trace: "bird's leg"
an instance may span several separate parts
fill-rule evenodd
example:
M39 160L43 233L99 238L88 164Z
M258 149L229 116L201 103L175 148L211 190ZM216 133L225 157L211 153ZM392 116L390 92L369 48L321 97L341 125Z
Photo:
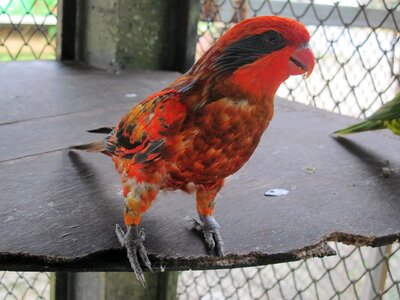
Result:
M218 192L223 186L223 181L220 181L212 185L205 185L197 189L196 196L196 203L198 214L199 214L200 222L193 219L193 227L194 229L203 233L206 245L210 253L216 252L217 255L222 257L224 254L224 244L220 232L220 227L213 215L215 204L215 198Z
M123 185L123 191L125 198L124 220L127 228L126 234L118 224L116 226L116 234L121 245L127 249L127 256L131 266L138 280L139 280L145 288L146 284L143 271L140 265L139 258L150 271L152 270L150 261L143 243L145 240L145 234L143 229L139 229L139 224L143 213L150 208L152 202L157 195L158 189L153 186L146 184L136 185L129 187L125 182Z
M215 251L218 256L223 257L224 253L224 244L220 232L220 227L213 216L211 215L206 216L199 214L200 222L192 218L193 225L193 229L200 231L203 233L206 245L208 249L211 254Z
M138 255L148 269L152 272L151 263L147 255L147 252L143 244L145 238L145 234L143 229L139 230L137 225L127 226L127 231L125 234L120 226L116 223L116 233L119 241L121 245L127 249L127 256L129 260L130 264L132 268L135 273L137 279L141 282L144 287L146 287L146 282L144 276L144 274L139 262Z

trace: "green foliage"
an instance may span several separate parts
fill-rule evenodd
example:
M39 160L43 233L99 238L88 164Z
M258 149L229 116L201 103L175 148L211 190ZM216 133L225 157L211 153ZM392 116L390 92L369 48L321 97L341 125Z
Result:
M334 134L342 135L365 131L382 129L386 128L391 130L395 134L400 135L400 92L394 98L394 99L386 103L379 109L364 121L358 123L345 128L334 132Z
M9 16L31 14L35 16L45 16L51 14L57 15L57 0L0 0L0 14L8 14Z
M0 41L2 45L0 47L0 61L23 60L31 60L38 59L53 60L56 58L55 49L55 44L54 40L56 35L57 26L45 23L48 18L52 20L57 16L57 0L0 0L0 17L2 17L3 22L0 27ZM32 16L36 19L35 24L31 24ZM43 35L42 39L38 38L39 32ZM23 45L26 41L30 45Z

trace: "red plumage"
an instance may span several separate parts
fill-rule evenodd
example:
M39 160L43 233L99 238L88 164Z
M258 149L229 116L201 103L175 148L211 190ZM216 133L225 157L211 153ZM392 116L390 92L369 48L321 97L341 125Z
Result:
M250 157L258 144L273 115L273 102L275 93L281 83L291 75L311 73L314 63L312 52L308 48L309 35L303 24L290 19L278 17L257 17L243 21L224 34L199 60L187 73L181 76L163 90L150 96L131 109L120 121L105 142L105 151L113 158L116 168L120 175L126 201L125 212L125 222L127 226L136 227L139 223L142 215L150 206L159 190L174 190L178 189L190 192L196 191L197 209L203 223L206 242L212 250L215 245L218 253L222 256L222 242L219 232L219 226L212 217L215 203L214 198L223 185L224 178L239 170ZM141 279L141 270L137 271L137 266L131 265Z

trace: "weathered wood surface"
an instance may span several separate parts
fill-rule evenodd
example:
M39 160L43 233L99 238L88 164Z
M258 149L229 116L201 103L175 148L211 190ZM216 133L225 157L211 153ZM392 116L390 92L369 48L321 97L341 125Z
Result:
M79 112L107 109L116 105L126 104L128 108L132 102L148 95L174 79L179 73L160 71L123 72L117 75L87 67L83 65L69 64L58 64L51 62L43 62L27 62L0 63L1 95L0 124L17 122L18 121Z
M387 132L365 133L338 140L331 138L330 133L354 120L281 99L277 99L275 117L254 155L245 167L228 179L217 201L216 217L221 226L226 248L226 255L223 259L208 256L201 238L190 230L185 217L196 216L194 196L181 193L161 193L154 205L144 217L142 224L147 233L146 246L155 269L164 266L169 270L200 269L267 264L299 259L312 255L328 255L333 253L325 241L336 240L351 244L377 246L391 243L400 238L400 140ZM85 133L86 129L113 124L131 104L132 99L126 99L125 93L137 93L141 97L162 87L164 83L173 80L177 74L162 72L129 73L113 75L81 67L70 67L48 62L44 63L18 63L5 65L10 72L6 74L0 71L0 77L5 93L1 93L0 134L0 270L129 270L127 259L114 234L114 225L122 222L122 198L120 194L118 177L109 158L103 155L69 151L67 146L95 140L102 136ZM264 192L276 186L290 190L290 195L274 198L265 197ZM9 95L18 94L20 101L9 103ZM24 76L29 76L26 80L33 89L23 89ZM37 82L31 77L32 73L37 74ZM54 82L58 88L47 88Z

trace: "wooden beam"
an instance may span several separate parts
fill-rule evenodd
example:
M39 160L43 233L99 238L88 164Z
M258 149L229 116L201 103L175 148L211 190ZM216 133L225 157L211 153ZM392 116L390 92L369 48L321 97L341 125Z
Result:
M181 193L161 193L152 208L144 216L141 224L146 230L146 246L155 271L175 271L189 269L208 269L268 264L334 254L325 241L338 241L354 245L381 246L390 244L400 238L399 198L400 186L399 138L386 131L360 134L334 140L329 134L356 120L277 98L275 116L251 160L227 181L217 200L218 206L215 215L220 225L225 244L226 256L222 258L208 255L201 237L192 232L186 218L196 216L194 196ZM113 125L132 104L120 103L120 94L128 86L134 91L147 84L142 78L147 78L150 86L156 90L175 78L176 73L163 72L158 83L153 82L157 72L122 72L119 76L97 70L83 69L79 66L72 68L56 62L7 63L0 71L0 77L14 84L6 86L8 92L0 95L0 102L5 111L0 120L0 134L2 141L0 148L0 191L0 265L3 270L78 271L131 271L129 262L115 235L115 224L123 224L123 202L119 193L120 182L111 159L103 155L71 151L66 148L72 144L83 143L101 139L101 135L85 133L88 128ZM27 116L24 110L36 112L36 107L54 107L44 116L22 121L17 115L15 122L4 123L9 111L19 111L19 116ZM25 100L10 102L9 95L15 95L22 88L17 82L43 87L23 94ZM267 190L278 187L290 190L288 195L273 198L263 196ZM80 103L74 102L78 110L71 110L71 98L81 96ZM58 82L57 89L51 89L55 77ZM74 77L87 84L73 84ZM51 73L49 65L57 65ZM40 79L34 74L42 74Z

